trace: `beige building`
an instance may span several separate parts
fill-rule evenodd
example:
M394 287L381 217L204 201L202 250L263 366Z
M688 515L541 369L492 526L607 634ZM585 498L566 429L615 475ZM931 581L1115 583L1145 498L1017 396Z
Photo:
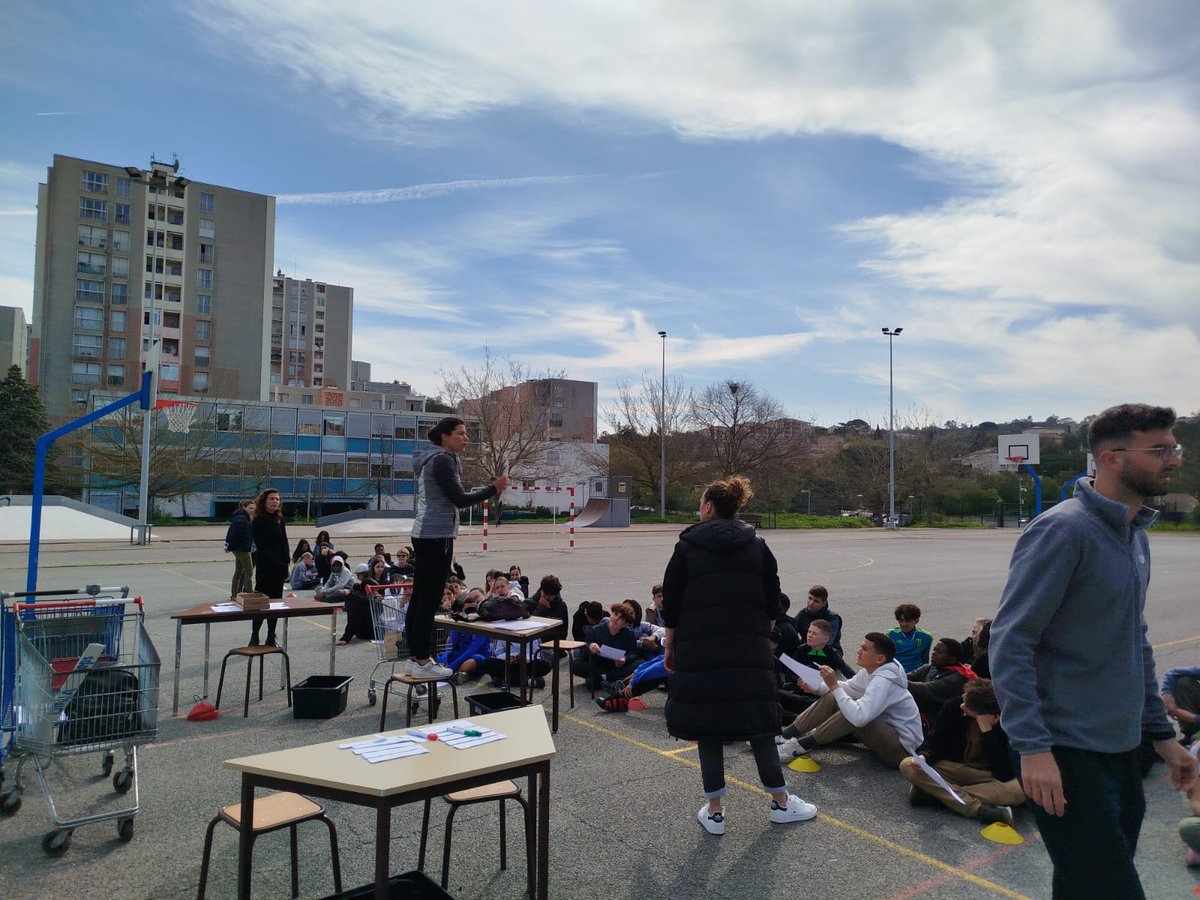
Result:
M190 180L179 175L177 163L152 162L149 171L56 155L39 192L29 381L38 385L51 418L65 418L97 388L120 394L135 391L152 338L162 340L159 395L213 395L263 401L269 396L275 208L273 197ZM150 322L150 298L154 294L154 324Z
M23 374L27 372L28 328L23 309L16 307L0 306L0 378L2 378L14 364L20 367Z
M280 269L272 280L270 383L273 397L275 388L349 389L351 385L351 350L353 311L353 288L287 277Z

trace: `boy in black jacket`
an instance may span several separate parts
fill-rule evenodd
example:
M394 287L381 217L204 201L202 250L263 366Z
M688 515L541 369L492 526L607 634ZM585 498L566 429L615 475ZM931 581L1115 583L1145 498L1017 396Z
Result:
M900 762L900 772L910 784L909 799L913 806L941 804L960 815L989 823L996 822L1013 825L1012 807L1024 803L1025 797L1012 764L1007 737L1000 725L998 704L990 679L975 679L965 684L961 704L946 703L922 747L922 756L954 789L962 801L957 801L943 788L936 785L911 757Z
M841 655L829 643L833 626L828 620L814 619L808 626L804 643L790 651L783 651L800 663L816 669L825 664L846 678L854 677L854 670L847 665ZM781 663L776 664L781 673L782 680L778 698L781 725L790 725L798 715L818 700L820 695L807 690L792 671ZM783 650L781 642L778 649Z

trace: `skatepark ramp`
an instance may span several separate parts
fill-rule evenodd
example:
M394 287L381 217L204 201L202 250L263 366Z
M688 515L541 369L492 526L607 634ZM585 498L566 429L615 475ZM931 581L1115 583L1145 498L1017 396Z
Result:
M630 527L630 501L632 490L632 478L628 476L613 476L591 478L591 495L581 511L574 517L574 527Z

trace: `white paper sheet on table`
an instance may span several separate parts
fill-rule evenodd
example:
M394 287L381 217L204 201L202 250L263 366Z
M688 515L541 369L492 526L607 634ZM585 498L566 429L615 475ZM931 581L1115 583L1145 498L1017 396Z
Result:
M794 672L807 687L818 690L824 683L818 670L800 663L786 654L781 654L780 661L789 669Z
M269 609L288 609L288 604L283 601L274 601L269 604Z
M925 772L937 785L945 790L960 804L966 805L966 801L962 799L936 770L931 766L919 755L913 755L913 759L917 766Z
M626 657L626 652L618 648L605 645L601 645L599 651L599 655L603 658L611 660L618 660Z
M222 603L220 604L215 604L211 606L212 611L219 613L223 613L242 612L242 607L238 603Z
M460 720L439 725L420 728L412 728L408 730L408 734L419 738L426 738L431 734L436 734L438 742L443 743L455 749L467 749L484 744L500 740L507 739L504 735L466 720ZM480 732L479 736L460 734L451 729L476 730Z
M427 753L428 749L418 743L417 739L404 735L380 735L365 741L338 745L340 749L348 749L368 763L374 763Z
M530 622L517 619L519 620L494 621L487 624L495 628L516 632L533 631L545 627L543 623Z

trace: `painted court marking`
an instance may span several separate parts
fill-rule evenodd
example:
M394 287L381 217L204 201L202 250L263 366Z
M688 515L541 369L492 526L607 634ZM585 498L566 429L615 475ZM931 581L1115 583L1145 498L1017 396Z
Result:
M817 818L824 823L832 825L870 842L932 867L949 876L959 878L1014 900L1031 900L1027 896L943 862L911 848L906 847L891 840L818 812ZM561 717L579 725L695 769L699 769L699 762L676 755L680 750L666 751L623 734L577 717L569 713L560 713ZM726 776L726 783L762 797L770 797L768 793L760 787Z

